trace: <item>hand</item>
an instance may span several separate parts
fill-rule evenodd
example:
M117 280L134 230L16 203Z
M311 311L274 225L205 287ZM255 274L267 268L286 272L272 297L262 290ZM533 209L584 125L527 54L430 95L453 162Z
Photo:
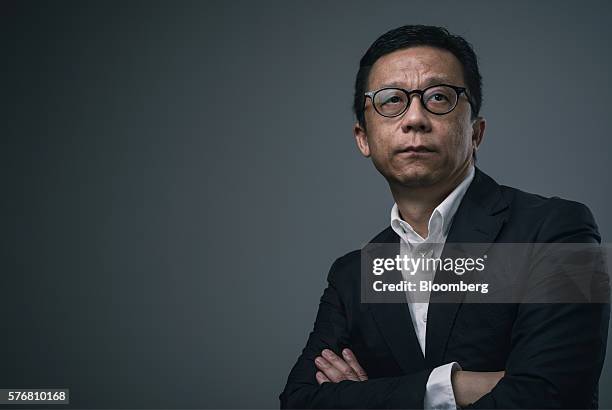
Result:
M451 379L456 402L459 407L465 407L477 401L483 396L491 391L496 385L505 375L505 371L489 372L462 371L453 372Z
M356 357L350 349L346 348L342 352L342 359L329 349L324 349L321 356L315 357L315 365L319 370L316 374L316 379L319 384L327 382L332 382L337 383L344 380L363 381L368 380L367 374L358 362Z

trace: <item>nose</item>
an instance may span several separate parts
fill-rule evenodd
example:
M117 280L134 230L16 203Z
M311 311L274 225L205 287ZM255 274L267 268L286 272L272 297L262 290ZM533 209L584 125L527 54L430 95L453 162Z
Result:
M408 107L401 117L401 123L402 131L406 133L411 131L418 132L427 132L431 131L431 121L427 111L424 107L418 94L412 94L409 98L410 103Z

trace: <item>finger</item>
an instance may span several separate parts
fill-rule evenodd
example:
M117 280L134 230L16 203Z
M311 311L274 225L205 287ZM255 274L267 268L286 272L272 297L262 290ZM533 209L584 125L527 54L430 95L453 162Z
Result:
M353 370L358 377L361 382L369 379L364 369L360 365L356 357L350 349L346 348L342 350L343 357L346 362Z
M359 381L360 379L354 371L352 367L347 364L341 357L337 356L334 352L329 349L324 349L322 353L323 357L335 368L342 374L344 380L350 380Z
M338 369L330 362L323 357L317 357L315 360L316 367L332 382L337 383L344 380L348 380L347 376Z
M320 385L327 382L331 382L330 381L325 375L325 374L320 371L317 371L315 376L317 381L319 384Z
M315 359L315 364L318 370L319 370L332 382L336 383L346 379L339 370L335 368L332 364L323 357L320 356Z

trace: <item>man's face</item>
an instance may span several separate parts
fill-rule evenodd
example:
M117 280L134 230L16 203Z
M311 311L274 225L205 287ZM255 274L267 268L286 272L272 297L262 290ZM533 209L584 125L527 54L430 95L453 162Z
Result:
M407 187L427 187L446 181L463 173L471 163L473 149L480 144L484 130L484 119L471 120L471 109L465 94L460 95L455 109L444 115L436 115L429 112L422 106L418 94L411 94L409 107L401 116L388 118L381 116L375 111L370 98L366 98L365 110L366 130L356 123L354 131L358 146L363 155L371 158L376 168L392 184ZM367 91L373 91L386 87L397 87L409 90L425 88L429 86L443 83L466 88L461 63L453 54L447 51L431 47L420 46L396 51L379 58L373 66L369 76Z

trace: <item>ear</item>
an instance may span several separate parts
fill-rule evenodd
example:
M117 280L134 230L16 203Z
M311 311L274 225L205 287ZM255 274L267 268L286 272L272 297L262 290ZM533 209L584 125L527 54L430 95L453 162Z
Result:
M353 131L354 135L358 148L362 154L366 157L370 157L370 150L367 138L366 130L357 122L354 126Z
M473 130L472 139L473 150L477 150L484 138L484 133L486 125L486 120L482 117L477 117L473 122L472 126Z

